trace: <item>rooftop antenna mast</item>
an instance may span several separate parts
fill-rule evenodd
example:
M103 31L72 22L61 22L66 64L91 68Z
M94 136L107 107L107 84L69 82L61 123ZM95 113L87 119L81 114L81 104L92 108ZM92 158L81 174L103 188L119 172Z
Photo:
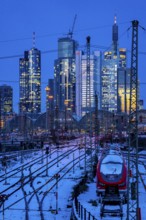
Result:
M33 48L35 48L36 44L36 35L34 31L33 34L33 40L32 38L33 42L32 41L33 44Z
M69 29L68 37L69 35L72 40L74 30L75 24L77 17L76 13L73 21L72 29L70 31Z

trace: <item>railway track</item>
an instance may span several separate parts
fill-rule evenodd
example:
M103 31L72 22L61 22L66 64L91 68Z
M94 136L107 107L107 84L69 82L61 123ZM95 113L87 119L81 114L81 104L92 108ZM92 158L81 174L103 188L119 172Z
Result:
M7 179L16 179L16 181L12 185L5 187L5 189L0 192L0 194L7 194L8 198L8 201L13 199L14 202L10 203L10 202L5 201L5 206L4 211L5 211L12 208L13 207L17 204L23 201L25 205L26 214L25 215L25 220L29 219L29 210L33 209L31 207L35 196L38 204L38 208L41 218L42 219L43 219L43 215L42 213L43 207L42 205L45 198L52 188L49 189L40 200L40 190L42 190L52 181L52 177L47 177L47 181L40 186L36 188L36 184L33 183L38 180L37 179L37 178L41 178L47 174L47 169L52 169L55 165L58 169L58 173L63 172L63 169L65 174L65 169L67 169L66 173L73 168L72 167L74 166L79 163L82 159L83 155L81 155L78 158L74 159L74 165L73 164L73 158L68 164L68 165L65 165L59 168L57 166L64 158L71 157L71 155L77 151L79 149L74 146L73 147L69 147L69 151L61 153L59 151L59 155L51 160L49 159L47 164L47 158L51 155L43 156L43 158L46 162L46 164L41 164L41 165L38 169L34 169L36 163L41 162L42 158L36 158L29 163L18 167L14 169L11 171L7 172ZM18 198L14 200L14 196L19 194L21 190L23 196ZM5 175L4 173L1 177L0 183L2 184L6 179L5 180ZM57 154L58 149L54 149L54 151L50 154ZM29 175L26 175L26 170L28 170ZM30 186L28 191L27 189L28 183ZM56 181L52 187L55 187L56 183ZM64 174L62 174L62 176L59 181L62 179ZM67 168L70 164L70 168L69 169ZM30 190L31 187L31 192Z

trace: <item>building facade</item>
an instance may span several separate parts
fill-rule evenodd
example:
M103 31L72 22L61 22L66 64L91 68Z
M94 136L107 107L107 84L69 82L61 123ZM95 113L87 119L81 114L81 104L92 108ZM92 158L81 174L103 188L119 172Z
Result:
M1 115L5 115L12 114L13 112L13 90L11 86L6 85L2 85L1 87L0 85L0 111Z
M48 86L46 88L46 128L48 129L50 128L52 131L54 127L54 117L55 113L54 109L55 111L54 106L54 79L49 79L48 84Z
M41 54L39 50L34 47L31 50L27 51L25 51L24 56L24 58L20 58L19 63L19 67L20 85L20 93L19 112L22 113L34 113L36 114L41 112Z
M113 56L113 51L109 51L104 53L104 56L102 68L102 108L103 110L112 111L116 112L117 110L117 76L118 62L118 58L115 56Z
M2 129L6 128L6 124L7 120L9 120L12 116L13 118L13 90L11 86L6 85L2 85L1 87L0 85L0 133Z
M110 51L106 51L104 54L103 60L102 71L102 109L105 110L115 112L117 112L117 71L119 64L119 60L118 41L118 28L116 19L116 15L114 18L114 23L112 29L112 46Z
M76 112L75 111L75 79L75 55L76 45L76 41L69 37L64 37L66 38L60 38L58 41L58 59L55 60L54 67L54 102L55 108L57 107L59 111L69 111L72 113Z
M131 69L129 68L118 68L118 77L117 81L118 95L118 108L117 110L118 112L129 113L130 103L130 73Z
M83 54L85 53L82 51L76 51L76 115L79 117L81 117L85 115L89 110L88 106L87 105L87 60L87 54ZM89 78L90 86L90 107L91 109L90 110L93 111L95 110L95 94L99 95L98 96L98 107L100 110L101 104L101 52L99 51L95 51L91 54L90 55L90 80Z
M113 112L128 112L129 106L129 100L130 80L130 71L127 67L127 56L126 49L124 48L118 48L118 29L116 17L115 15L114 22L112 29L112 46L110 51L106 51L104 54L102 70L102 109L105 110Z

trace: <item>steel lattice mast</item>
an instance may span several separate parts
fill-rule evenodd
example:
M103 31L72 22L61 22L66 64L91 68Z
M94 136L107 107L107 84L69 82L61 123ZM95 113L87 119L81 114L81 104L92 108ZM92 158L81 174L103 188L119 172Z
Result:
M138 118L137 114L138 106L138 29L139 23L137 20L133 20L132 23L132 41L131 62L131 66L130 87L130 104L129 125L129 139L128 160L128 193L127 212L127 220L139 220L139 207L138 176ZM132 148L135 149L135 157L131 158L130 153L130 147L134 147Z
M91 91L90 86L91 86L90 83L90 36L88 36L86 40L87 40L86 46L87 44L87 67L86 82L86 106L87 112L91 111L91 93L90 89Z
M98 152L98 146L99 142L98 144L98 140L99 136L98 138L99 132L99 128L98 113L98 96L96 92L95 95L95 146L97 149Z

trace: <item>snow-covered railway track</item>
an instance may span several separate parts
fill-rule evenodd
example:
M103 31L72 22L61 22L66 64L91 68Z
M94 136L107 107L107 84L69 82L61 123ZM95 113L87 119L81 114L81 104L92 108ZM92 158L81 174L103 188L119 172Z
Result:
M72 153L78 149L75 149L73 148L68 151L64 153L59 155L54 159L52 159L52 163L50 160L46 166L46 164L39 167L39 169L32 170L33 165L31 163L31 165L29 164L27 168L29 169L29 175L25 176L24 172L26 169L26 167L22 169L19 166L19 172L21 172L21 178L14 184L1 191L1 195L2 194L4 193L8 195L8 201L13 200L13 203L10 204L10 201L9 204L6 200L5 204L7 205L5 208L5 210L10 209L10 208L23 200L24 200L23 203L25 203L25 209L27 213L29 209L30 203L30 201L33 199L29 199L33 197L32 195L35 195L37 190L34 188L33 187L33 182L38 180L36 179L44 174L42 173L46 173L46 169L49 169L54 166L58 164L58 162L67 157ZM23 197L15 199L14 200L15 194L18 198L19 191L21 190L23 195L21 196ZM28 184L31 185L31 186L28 191L27 188ZM39 207L39 201L37 198L38 204ZM28 220L28 214L26 213L27 218ZM32 189L30 192L30 188ZM38 197L36 194L36 198ZM26 199L27 196L27 201ZM45 183L44 185L46 185ZM12 197L13 199L11 199ZM19 185L21 186L18 186Z

